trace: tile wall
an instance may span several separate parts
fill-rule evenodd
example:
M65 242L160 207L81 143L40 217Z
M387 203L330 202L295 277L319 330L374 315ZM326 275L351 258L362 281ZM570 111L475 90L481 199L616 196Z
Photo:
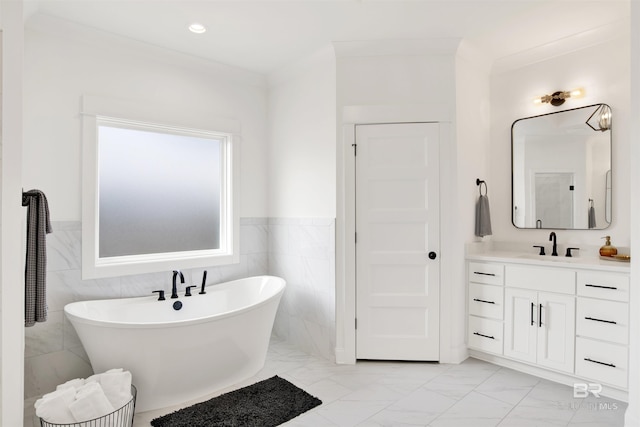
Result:
M268 222L269 226L269 273L287 279L287 288L279 309L273 331L277 336L295 344L299 348L307 353L334 361L335 335L335 219L286 219L270 218Z
M213 284L248 276L270 274L281 276L287 280L288 286L278 311L274 334L295 344L305 351L333 360L335 328L334 321L334 220L242 218L240 228L241 262L235 265L208 268L207 284ZM92 280L81 280L81 222L52 222L54 232L47 237L48 257L47 291L49 312L47 321L25 329L25 398L33 398L55 389L56 385L73 378L90 376L92 372L87 356L73 328L64 315L63 308L67 303L77 301L150 295L154 289L171 289L171 272L138 275ZM203 269L183 270L187 283L200 284Z

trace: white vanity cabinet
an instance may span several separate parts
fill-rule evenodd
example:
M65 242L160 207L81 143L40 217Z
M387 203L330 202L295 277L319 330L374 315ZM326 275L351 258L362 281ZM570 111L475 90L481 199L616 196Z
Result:
M629 278L628 267L606 261L583 264L560 259L523 262L515 258L479 256L468 258L468 346L474 356L569 384L577 382L595 382L612 388L617 397L624 399L623 391L627 389L629 328Z
M503 301L504 265L495 263L483 263L469 262L468 269L469 286L468 291L468 341L469 347L491 353L502 354L503 348L503 321L504 305Z

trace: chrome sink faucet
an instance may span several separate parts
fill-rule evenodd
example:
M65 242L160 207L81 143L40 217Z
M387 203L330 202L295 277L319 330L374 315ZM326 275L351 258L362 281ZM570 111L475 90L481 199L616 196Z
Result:
M173 272L172 285L172 293L171 298L174 299L178 298L177 287L177 278L179 275L181 283L185 284L185 281L184 276L182 272L178 270L174 270Z
M556 234L555 232L551 232L548 240L553 242L552 252L551 256L558 256L557 249Z

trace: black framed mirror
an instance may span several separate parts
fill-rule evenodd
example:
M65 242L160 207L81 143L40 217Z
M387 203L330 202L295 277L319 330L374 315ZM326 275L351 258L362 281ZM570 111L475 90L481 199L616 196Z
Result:
M516 228L569 229L605 229L612 223L611 196L612 188L611 175L612 119L611 108L606 104L596 104L587 106L515 120L511 128L512 168L512 223Z

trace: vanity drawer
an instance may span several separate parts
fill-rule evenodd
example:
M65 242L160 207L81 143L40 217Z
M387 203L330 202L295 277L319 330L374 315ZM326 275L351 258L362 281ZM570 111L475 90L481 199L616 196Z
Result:
M628 364L628 353L627 347L579 337L576 340L576 367L575 371L576 375L621 388L627 388Z
M576 272L572 270L557 268L534 267L515 265L507 265L505 268L505 282L506 286L522 288L541 291L570 294L575 294Z
M504 265L492 263L485 263L469 262L468 267L469 282L499 285L503 285L504 281Z
M502 354L503 350L503 325L502 321L481 318L473 316L469 316L468 335L468 347L497 354Z
M626 302L629 300L629 279L628 275L601 272L587 271L579 271L577 278L577 295Z
M629 310L627 303L592 299L579 297L577 302L576 317L576 334L583 337L588 337L613 342L624 345L628 344L628 340L629 332L628 328Z
M503 287L499 286L489 285L474 283L469 283L469 314L503 320Z

